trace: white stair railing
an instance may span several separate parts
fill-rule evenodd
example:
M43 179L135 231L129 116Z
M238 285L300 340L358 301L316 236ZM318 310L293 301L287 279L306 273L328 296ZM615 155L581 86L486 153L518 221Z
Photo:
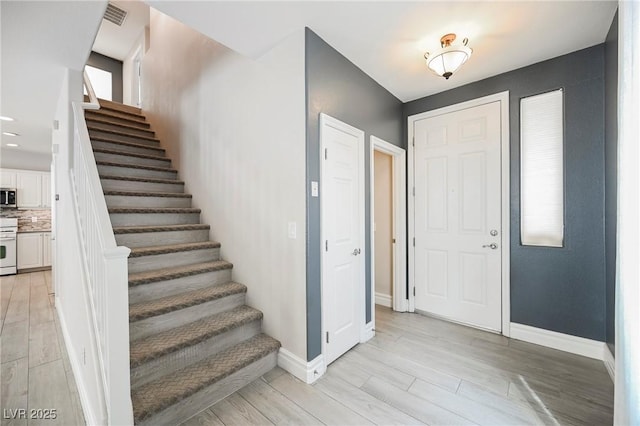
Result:
M88 305L91 313L93 330L99 366L102 374L101 378L108 418L107 422L111 425L133 425L133 415L130 391L128 290L128 266L127 261L130 251L127 247L117 246L102 189L84 115L85 109L99 109L99 104L87 75L85 71L84 82L91 102L73 103L74 129L73 154L73 164L70 171L78 235L81 243Z

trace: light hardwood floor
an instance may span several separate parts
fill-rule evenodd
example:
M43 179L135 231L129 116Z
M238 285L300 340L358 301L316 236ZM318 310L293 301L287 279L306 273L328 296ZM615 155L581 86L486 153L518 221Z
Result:
M611 425L613 420L613 385L602 362L506 338L493 334L415 314L394 313L387 308L376 307L376 337L367 343L357 346L330 365L326 374L310 387L279 368L184 423L184 426L209 425L281 424L312 425L418 424L441 425L518 425L533 424L556 425Z
M0 403L2 410L0 414L0 425L82 425L84 421L77 390L64 345L63 338L54 309L54 302L51 285L51 271L32 273L0 277L0 357L1 363L0 376L1 386ZM39 410L55 410L55 415L49 411L49 419L41 418L48 412ZM20 409L24 410L24 416L18 414Z
M394 313L387 308L376 307L376 337L367 343L359 345L329 366L327 373L311 387L278 368L185 422L184 426L207 425L291 424L296 425L354 425L377 424L517 425L526 424L562 425L612 425L613 385L602 362L522 342L415 314ZM46 424L75 425L84 424L76 389L53 308L50 292L50 273L40 272L0 278L2 361L2 408L57 408L58 420L40 422ZM27 422L2 419L2 424L27 424Z

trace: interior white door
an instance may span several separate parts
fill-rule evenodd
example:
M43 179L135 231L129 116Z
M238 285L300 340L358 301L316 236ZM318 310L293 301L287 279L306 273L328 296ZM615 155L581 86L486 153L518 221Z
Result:
M471 325L501 332L501 132L500 101L490 103L420 120L414 122L415 157L415 309Z
M322 287L322 303L325 359L327 364L333 361L360 341L360 330L364 323L364 201L364 132L324 115L321 118L322 171L321 183L322 195L322 234L323 238Z

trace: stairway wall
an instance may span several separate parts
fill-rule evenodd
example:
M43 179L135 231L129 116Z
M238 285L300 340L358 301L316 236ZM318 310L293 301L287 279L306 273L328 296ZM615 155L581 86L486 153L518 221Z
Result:
M271 51L256 61L244 57L209 39L162 13L152 10L150 20L150 46L143 60L143 108L183 180L187 182L186 191L194 195L195 207L202 209L202 221L211 225L211 238L224 242L221 255L234 263L234 279L248 286L247 303L264 312L263 331L282 342L283 348L306 361L305 166L304 32L300 31L284 40ZM288 238L289 223L296 223L296 239Z

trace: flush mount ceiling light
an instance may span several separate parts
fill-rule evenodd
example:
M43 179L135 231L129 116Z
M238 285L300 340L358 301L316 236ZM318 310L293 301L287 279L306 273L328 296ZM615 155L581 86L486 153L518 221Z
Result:
M19 134L12 132L2 132L3 135L12 136L19 136Z
M17 147L20 145L13 143L7 143L6 146L9 147Z
M440 40L441 44L441 48L432 53L428 52L424 54L428 68L438 75L443 77L448 80L469 58L472 52L471 48L467 47L468 39L465 38L462 45L454 46L450 44L456 39L456 34L451 33L443 36Z
M10 117L6 116L0 116L0 120L3 121L14 121L14 119Z

